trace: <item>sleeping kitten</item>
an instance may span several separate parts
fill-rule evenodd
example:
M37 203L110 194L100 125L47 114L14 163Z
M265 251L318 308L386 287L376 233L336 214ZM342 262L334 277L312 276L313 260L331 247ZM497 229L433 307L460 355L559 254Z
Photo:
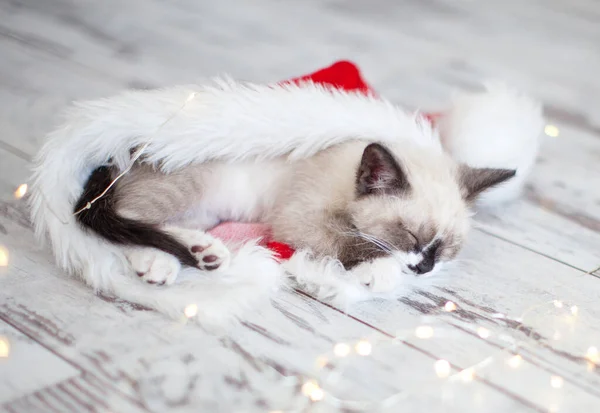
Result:
M222 221L263 222L272 226L274 238L298 248L309 248L319 257L330 256L339 259L346 269L368 268L388 260L402 271L416 276L432 272L444 262L452 260L459 251L469 227L469 206L481 192L514 176L515 170L477 169L457 164L441 150L415 144L384 145L357 140L329 148L308 159L291 162L283 158L264 161L237 163L215 162L189 166L168 176L145 164L138 164L90 209L78 215L79 222L111 242L125 245L132 268L147 283L170 284L175 280L182 264L208 270L227 267L231 254L220 241L200 230L185 229L191 227L207 230ZM93 172L75 209L79 209L105 189L118 172L107 166ZM389 282L382 282L376 277L391 277L384 271L357 271L363 283L379 291L391 288Z

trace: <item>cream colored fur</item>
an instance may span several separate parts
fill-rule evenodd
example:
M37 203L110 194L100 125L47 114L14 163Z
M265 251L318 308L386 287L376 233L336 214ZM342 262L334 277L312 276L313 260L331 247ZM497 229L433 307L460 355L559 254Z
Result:
M214 162L186 167L168 175L144 165L135 168L114 188L118 214L147 223L189 226L204 231L222 221L263 222L271 226L275 240L286 242L299 249L307 248L320 258L340 257L351 228L344 228L331 217L333 212L347 216L357 231L386 241L385 234L389 226L403 225L414 234L426 233L428 244L440 239L452 251L445 255L441 252L442 261L452 259L460 247L469 227L469 211L462 197L457 164L438 148L415 145L409 139L386 145L404 170L411 187L405 195L357 197L357 173L367 141L357 140L325 149L308 159L289 161L281 157L266 161L246 161L234 164ZM398 273L412 273L408 266L418 264L422 258L421 253L405 250L391 241ZM158 278L155 272L141 278L161 283L172 283L177 268L159 253L154 266L162 268L166 276ZM210 235L179 230L185 237L180 237L188 247L211 243L200 240ZM361 278L374 279L369 285L381 292L384 287L373 278L388 276L380 271L373 275L366 274ZM210 247L219 257L227 255L215 239ZM150 264L133 266L140 274L145 273ZM226 268L226 258L219 258L220 268ZM165 227L165 231L177 235L173 228ZM130 262L140 262L138 253ZM201 239L193 243L193 237Z

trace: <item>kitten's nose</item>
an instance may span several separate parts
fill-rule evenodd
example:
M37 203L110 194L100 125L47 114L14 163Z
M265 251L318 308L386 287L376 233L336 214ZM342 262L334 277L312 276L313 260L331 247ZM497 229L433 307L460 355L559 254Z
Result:
M421 262L416 265L415 266L411 265L408 266L410 270L411 270L417 274L421 275L430 272L434 268L435 262L432 260L422 260Z

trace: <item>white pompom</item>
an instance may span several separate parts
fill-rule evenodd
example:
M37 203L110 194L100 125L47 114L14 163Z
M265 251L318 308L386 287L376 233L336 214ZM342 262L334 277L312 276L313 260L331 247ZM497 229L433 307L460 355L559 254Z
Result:
M515 198L520 194L538 154L544 121L541 104L531 98L501 84L488 84L485 92L458 96L452 108L442 114L436 122L439 128L443 147L455 160L473 167L504 168L517 170L516 176L509 181L484 193L480 199L480 204L489 205L501 203Z

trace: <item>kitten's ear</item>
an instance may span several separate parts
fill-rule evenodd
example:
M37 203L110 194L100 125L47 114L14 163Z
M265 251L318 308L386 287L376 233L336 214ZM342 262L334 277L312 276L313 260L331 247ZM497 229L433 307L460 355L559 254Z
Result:
M515 176L517 170L505 169L483 168L473 168L466 165L459 165L459 185L460 185L463 197L468 202L472 202L484 191L492 187L502 183Z
M371 143L365 148L357 174L356 185L358 195L381 194L389 194L402 192L410 189L407 178L401 167L391 153L383 146L376 143Z

